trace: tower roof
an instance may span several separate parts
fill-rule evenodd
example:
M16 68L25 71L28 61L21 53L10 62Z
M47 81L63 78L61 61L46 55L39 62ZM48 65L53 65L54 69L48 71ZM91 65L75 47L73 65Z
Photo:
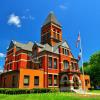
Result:
M57 25L61 26L57 19L56 18L56 17L53 12L50 12L45 21L43 24L43 26L52 22L53 23Z

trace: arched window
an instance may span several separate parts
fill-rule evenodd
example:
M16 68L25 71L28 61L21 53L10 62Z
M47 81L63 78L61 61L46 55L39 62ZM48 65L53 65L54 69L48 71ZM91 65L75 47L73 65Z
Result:
M64 69L68 69L68 65L69 65L68 61L65 60L63 61Z
M62 84L67 84L67 83L69 80L67 75L65 74L61 76L61 82L60 80L61 84L64 83Z
M74 89L79 89L79 84L80 86L79 81L79 77L75 75L73 77L73 83Z

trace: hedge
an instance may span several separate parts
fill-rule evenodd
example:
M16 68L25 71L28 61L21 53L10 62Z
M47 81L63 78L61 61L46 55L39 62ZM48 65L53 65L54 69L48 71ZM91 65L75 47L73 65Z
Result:
M59 92L59 89L55 88L41 88L27 89L21 89L11 88L13 89L7 88L1 88L0 90L0 94L14 94L12 95L17 94L25 94L38 93L48 93Z

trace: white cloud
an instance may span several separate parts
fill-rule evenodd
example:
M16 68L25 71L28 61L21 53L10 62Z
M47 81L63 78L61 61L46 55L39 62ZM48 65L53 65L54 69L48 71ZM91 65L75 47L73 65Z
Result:
M21 27L21 22L20 17L15 15L16 14L11 14L8 20L8 24L10 25L14 25L18 27Z
M63 10L67 10L68 8L68 7L62 4L58 6L60 7L59 8Z
M21 19L32 20L36 19L31 15L28 16L22 16Z
M0 58L4 58L5 56L5 54L1 53L0 54Z

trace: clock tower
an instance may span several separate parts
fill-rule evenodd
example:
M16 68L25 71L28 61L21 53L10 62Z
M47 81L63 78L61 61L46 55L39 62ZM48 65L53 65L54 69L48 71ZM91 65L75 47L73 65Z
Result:
M60 24L56 18L53 12L50 12L45 21L43 25L42 24L41 33L41 44L46 44L47 43L52 46L53 46L57 43L62 42L62 28Z

